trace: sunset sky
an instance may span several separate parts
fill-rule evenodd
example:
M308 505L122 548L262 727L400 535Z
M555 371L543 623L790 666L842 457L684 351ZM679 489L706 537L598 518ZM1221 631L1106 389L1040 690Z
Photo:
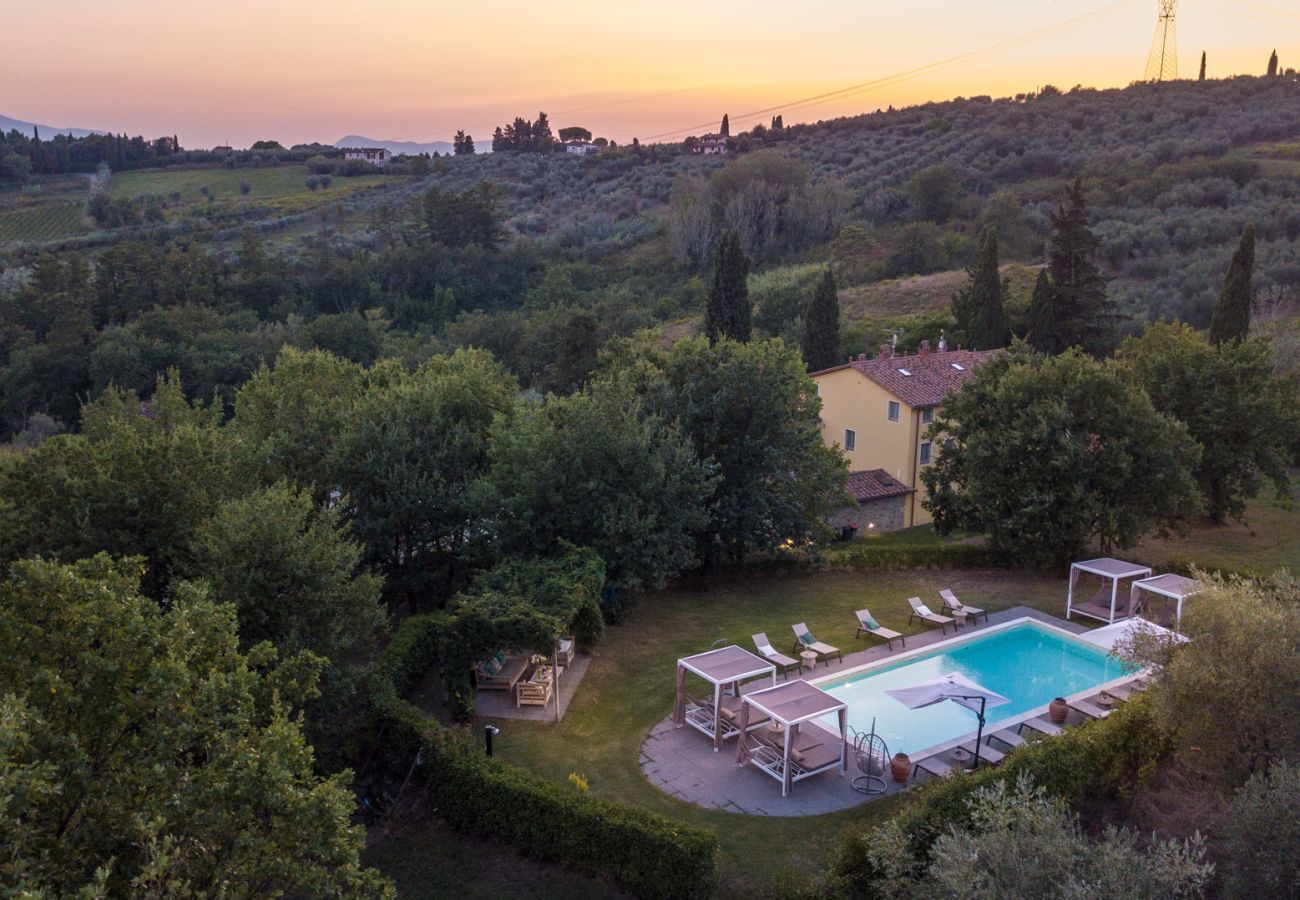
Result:
M960 95L1008 95L1046 84L1116 86L1141 78L1156 19L1156 0L985 0L908 0L892 3L834 0L551 0L468 2L321 0L181 0L173 5L141 0L59 0L15 5L6 11L0 69L0 114L21 119L153 136L178 133L184 146L246 145L258 139L331 142L349 132L385 139L448 140L459 127L485 142L495 124L545 109L556 127L577 123L617 140L681 137L730 112L734 131L771 116L744 114L937 63L1099 10L1094 17L973 58L957 60L906 80L784 112L787 124ZM1210 76L1261 72L1274 46L1284 67L1300 64L1300 10L1292 0L1182 0L1177 18L1180 73L1194 78L1202 49L1208 51Z

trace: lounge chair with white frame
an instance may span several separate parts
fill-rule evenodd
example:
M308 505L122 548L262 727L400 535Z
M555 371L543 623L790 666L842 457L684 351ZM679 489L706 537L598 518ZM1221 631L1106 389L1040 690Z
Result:
M912 610L909 620L909 624L914 619L940 625L945 633L947 624L954 624L954 618L933 613L917 596L907 599Z
M787 678L791 669L798 671L801 664L799 660L776 651L765 632L751 635L759 655L780 668L782 672Z
M878 623L867 609L862 609L855 612L858 623L858 631L856 636L867 634L886 640L891 651L892 649L892 640L899 639L905 649L905 637L901 633L884 627Z
M802 622L792 625L792 629L796 637L796 649L802 651L806 650L814 653L829 665L829 656L834 655L842 661L842 653L840 649L825 643L816 640L812 635L806 624Z
M940 595L943 601L942 612L947 613L962 614L973 621L982 615L987 625L988 619L988 613L983 609L967 605L961 602L950 589L945 588L940 591Z

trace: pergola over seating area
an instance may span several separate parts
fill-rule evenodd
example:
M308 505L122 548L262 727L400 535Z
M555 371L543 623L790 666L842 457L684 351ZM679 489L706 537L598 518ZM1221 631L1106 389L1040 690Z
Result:
M847 705L830 694L802 680L796 680L744 695L739 724L743 737L738 741L737 760L742 765L749 760L782 783L782 796L788 796L793 783L836 767L844 772L847 762ZM826 730L814 725L801 732L800 725L833 713L838 715L839 738L837 742ZM749 733L751 721L771 722L767 728Z
M719 750L725 740L740 733L739 720L742 712L740 684L766 675L774 686L776 682L776 666L737 645L730 645L677 660L676 697L672 719L677 726L688 724L713 739L715 751ZM690 696L686 690L687 673L697 675L712 686L712 703L708 704ZM723 688L729 689L730 699L724 701ZM763 722L755 720L748 727L759 727Z
M1120 583L1125 580L1146 578L1152 575L1152 568L1107 557L1103 557L1071 564L1067 601L1066 620L1070 619L1072 614L1076 613L1111 624L1132 614L1131 595L1125 609L1117 609ZM1076 591L1080 578L1084 573L1102 578L1102 584L1089 598L1081 600L1076 599Z
M1171 617L1167 602L1163 604L1165 614L1160 624L1177 628L1180 624L1184 598L1203 590L1203 585L1197 580L1176 574L1168 573L1135 581L1131 587L1129 608L1135 612L1144 610L1149 613L1151 601L1143 594L1151 594L1175 601L1175 608ZM1155 621L1150 614L1146 617Z

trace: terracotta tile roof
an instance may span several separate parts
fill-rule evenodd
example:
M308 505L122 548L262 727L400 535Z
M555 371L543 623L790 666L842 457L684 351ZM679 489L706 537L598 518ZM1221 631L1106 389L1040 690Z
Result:
M874 469L849 473L847 484L848 492L858 503L911 493L912 489L896 479L883 469Z
M859 358L843 365L813 373L814 377L851 367L870 379L913 408L939 406L949 393L958 389L977 367L1002 351L947 350L903 356L883 357L872 359Z

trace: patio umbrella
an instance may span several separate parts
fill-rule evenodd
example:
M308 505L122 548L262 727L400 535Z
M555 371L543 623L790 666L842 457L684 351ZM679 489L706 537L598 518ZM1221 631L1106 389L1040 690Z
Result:
M978 728L974 759L974 768L979 766L979 751L985 720L985 711L988 706L996 706L1011 702L1009 698L986 689L960 673L954 672L937 679L929 680L912 686L884 691L910 709L917 709L950 700L975 712L978 718Z

